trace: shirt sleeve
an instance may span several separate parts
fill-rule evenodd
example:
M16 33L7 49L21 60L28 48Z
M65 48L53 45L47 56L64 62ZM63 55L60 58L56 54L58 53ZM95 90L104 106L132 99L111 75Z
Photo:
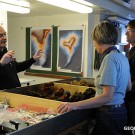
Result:
M15 60L14 64L16 68L17 72L17 73L25 70L29 68L30 68L31 65L36 62L33 58L29 58L31 59L28 59L22 62L16 62Z

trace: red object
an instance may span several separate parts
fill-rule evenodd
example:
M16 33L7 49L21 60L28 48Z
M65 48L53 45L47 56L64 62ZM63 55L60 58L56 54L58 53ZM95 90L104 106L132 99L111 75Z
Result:
M48 109L49 108L43 107L35 106L27 104L22 104L17 107L15 108L9 108L8 110L12 112L17 111L19 111L21 109L28 111L36 112L41 113L47 113Z
M130 49L130 43L128 43L128 44L124 46L124 49Z

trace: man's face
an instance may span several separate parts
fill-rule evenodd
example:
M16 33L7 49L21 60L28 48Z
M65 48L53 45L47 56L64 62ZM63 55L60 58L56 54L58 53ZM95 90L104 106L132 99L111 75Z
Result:
M5 47L7 44L6 45L7 41L7 36L6 32L3 27L0 26L0 47Z
M126 39L128 43L129 43L134 46L135 46L135 29L133 29L128 26L125 34L127 39Z

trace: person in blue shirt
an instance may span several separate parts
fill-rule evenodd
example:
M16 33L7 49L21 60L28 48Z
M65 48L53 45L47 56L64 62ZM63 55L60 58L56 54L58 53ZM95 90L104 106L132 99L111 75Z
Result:
M102 21L104 22L99 23L93 30L91 34L93 41L94 46L98 53L102 54L102 56L100 60L100 67L97 75L95 79L96 94L95 97L86 100L75 102L69 103L65 103L61 104L58 108L58 112L61 113L67 112L73 110L87 109L96 108L96 122L94 128L92 132L92 135L122 135L122 134L127 123L127 114L124 102L125 95L126 91L131 89L130 71L128 59L117 49L115 45L117 44L118 35L117 31L115 27L112 23L107 21Z

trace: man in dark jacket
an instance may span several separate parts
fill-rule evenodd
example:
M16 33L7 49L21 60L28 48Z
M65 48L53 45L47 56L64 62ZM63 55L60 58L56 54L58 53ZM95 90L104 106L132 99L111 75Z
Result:
M135 20L132 20L128 23L126 32L125 35L126 33L127 42L130 43L130 44L132 47L129 52L128 56L130 67L131 78L132 84L132 89L129 93L128 91L125 98L127 110L129 123L128 122L129 126L131 126L135 127Z
M42 51L40 49L35 53L33 57L27 60L22 62L17 62L14 57L13 59L14 51L12 50L8 51L6 47L7 39L6 31L5 31L3 27L0 26L0 90L13 88L18 87L20 87L21 86L17 73L25 70L30 67L33 63L35 63L37 59L41 57L41 55Z

